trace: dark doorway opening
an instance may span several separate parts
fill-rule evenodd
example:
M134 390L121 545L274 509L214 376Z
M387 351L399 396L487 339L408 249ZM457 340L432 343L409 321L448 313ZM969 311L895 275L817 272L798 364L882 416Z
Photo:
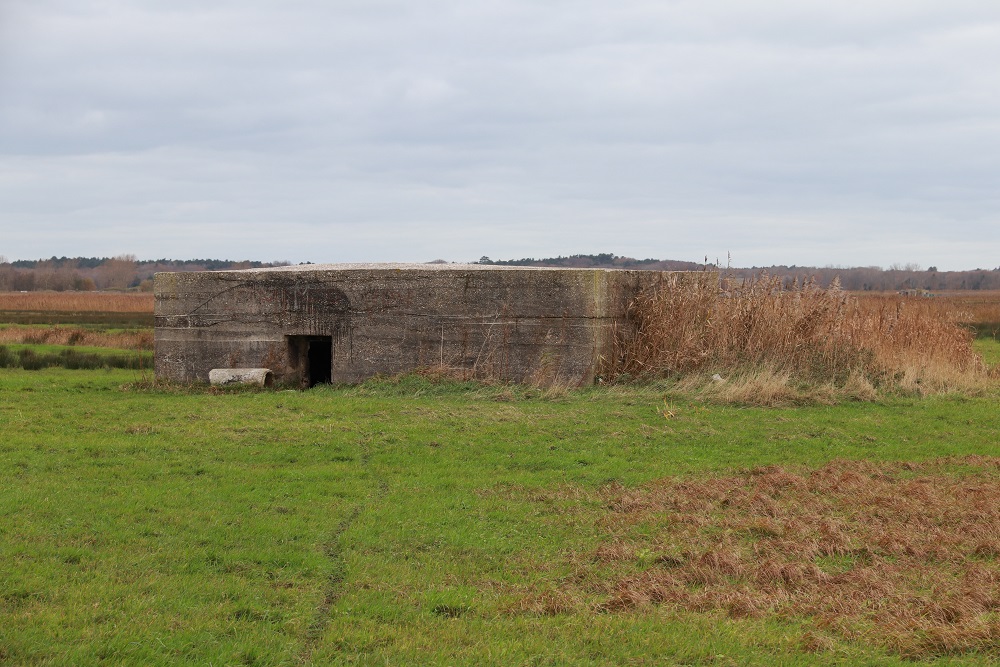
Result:
M332 364L332 337L317 337L308 341L308 386L312 387L318 384L331 384Z
M333 336L287 336L290 370L298 374L303 388L308 388L320 384L332 383Z

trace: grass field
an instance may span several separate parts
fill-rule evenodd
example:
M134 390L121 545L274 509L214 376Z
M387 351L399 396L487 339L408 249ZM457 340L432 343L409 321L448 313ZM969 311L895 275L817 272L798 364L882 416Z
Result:
M149 293L84 292L0 292L0 322L25 325L62 325L69 324L85 327L122 328L151 327L153 323L153 295Z
M993 367L1000 365L1000 341L992 337L978 338L974 343L974 349L982 356L984 361L988 366Z
M153 313L123 313L107 312L87 313L72 311L0 311L0 321L13 324L30 325L73 325L79 327L122 328L153 327Z
M559 395L526 388L439 383L418 377L302 392L123 388L144 376L131 371L0 370L0 662L12 664L281 664L618 665L993 664L1000 658L1000 541L997 396L906 398L787 409L726 407L668 398L654 386L598 388Z
M153 354L148 351L119 350L110 348L81 346L16 344L14 345L0 345L0 368L22 368L28 370L39 370L44 368L57 367L76 369L123 368L139 370L153 368Z
M497 665L990 665L1000 661L1000 406L996 383L967 394L884 393L874 400L773 408L724 405L672 383L625 384L573 391L455 383L417 375L347 388L320 387L304 392L155 386L148 373L151 330L129 323L150 296L84 294L1 301L0 345L8 354L39 357L145 355L136 369L0 369L0 665L271 665L384 664ZM934 299L906 301L907 306L953 317L957 303L979 324L993 320L997 295L960 295L953 305ZM1000 365L1000 343L984 329L973 345L989 367Z

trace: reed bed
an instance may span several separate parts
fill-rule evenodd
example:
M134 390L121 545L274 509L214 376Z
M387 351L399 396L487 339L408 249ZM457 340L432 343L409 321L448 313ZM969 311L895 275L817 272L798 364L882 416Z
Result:
M0 310L25 311L97 312L130 313L153 313L153 294L149 293L76 292L0 292Z
M63 345L73 345L136 350L153 350L153 331L146 329L118 331L104 331L73 327L49 327L43 328L11 325L13 326L0 327L0 344Z
M861 301L874 303L903 301L912 308L929 315L971 325L982 323L1000 322L1000 292L988 291L952 292L929 297L908 297L895 294L860 294L856 297Z
M900 389L922 393L957 390L968 391L984 387L988 379L987 368L972 346L973 332L962 324L964 312L947 302L899 297L855 297L834 286L825 289L810 281L784 285L781 278L764 274L745 280L726 278L719 283L708 272L699 280L674 276L661 289L640 296L631 305L628 312L636 328L628 335L619 335L616 377L672 377L702 385L707 375L715 376L707 392L731 400L768 403L781 402L800 396L803 385L832 399L845 393L857 398L871 398L880 389Z
M933 304L942 304L958 313L959 321L969 324L988 323L995 323L1000 322L1000 291L992 290L974 290L976 291L947 292L941 293L930 299L922 299L922 301L929 301Z
M929 317L947 320L973 328L981 336L997 338L1000 333L1000 291L967 291L965 292L948 292L936 295L932 298L904 297L897 294L864 294L858 296L859 301L873 308L888 303L904 302L907 308L923 317Z

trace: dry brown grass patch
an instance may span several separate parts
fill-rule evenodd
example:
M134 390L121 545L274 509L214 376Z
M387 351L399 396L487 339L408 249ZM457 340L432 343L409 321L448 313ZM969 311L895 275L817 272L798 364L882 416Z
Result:
M801 640L805 650L822 651L831 645L831 637L879 645L904 656L916 658L965 653L998 655L1000 641L1000 457L974 456L915 464L836 461L812 472L795 472L772 466L726 477L702 479L666 479L636 490L611 485L602 491L608 510L599 523L608 537L588 557L579 559L605 578L612 591L596 608L611 614L647 605L672 605L692 612L720 611L734 618L767 616L810 619L812 627ZM559 587L565 601L581 597L570 581Z
M54 326L44 328L12 325L0 328L0 344L9 343L22 344L74 345L139 350L153 350L153 332L149 330L125 331L111 332L72 327L58 327Z

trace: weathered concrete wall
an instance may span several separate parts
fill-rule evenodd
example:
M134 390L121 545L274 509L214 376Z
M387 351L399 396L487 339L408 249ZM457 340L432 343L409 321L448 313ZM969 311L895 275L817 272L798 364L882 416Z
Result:
M157 377L178 381L207 381L211 368L270 367L279 382L358 382L379 373L390 374L436 365L465 370L470 375L520 381L554 381L578 384L591 382L613 352L614 327L627 326L625 308L639 291L661 285L665 274L659 272L580 269L546 269L461 265L312 265L258 270L157 274L155 278L155 367ZM319 368L328 364L329 375L321 378Z

